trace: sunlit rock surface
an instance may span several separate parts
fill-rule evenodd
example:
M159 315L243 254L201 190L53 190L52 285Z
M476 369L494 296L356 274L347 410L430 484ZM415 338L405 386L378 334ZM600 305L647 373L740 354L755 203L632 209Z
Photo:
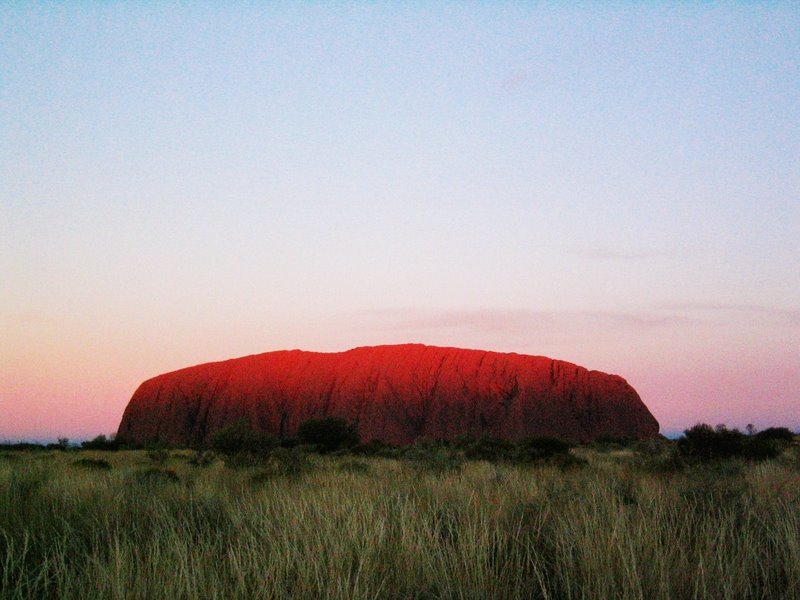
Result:
M178 445L206 444L214 432L244 418L253 427L281 437L293 436L304 419L335 415L355 424L362 441L377 439L394 444L408 444L421 437L451 440L461 435L486 436L513 440L531 436L550 436L584 442L603 436L646 438L658 435L659 425L633 388L622 378L546 357L409 344L358 348L338 353L321 353L296 350L272 352L189 367L148 379L136 390L125 411L118 432L119 440L140 443L160 442Z

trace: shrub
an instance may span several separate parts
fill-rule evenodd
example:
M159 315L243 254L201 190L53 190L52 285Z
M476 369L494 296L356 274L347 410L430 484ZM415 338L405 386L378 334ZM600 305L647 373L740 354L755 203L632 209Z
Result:
M765 460L776 458L781 455L789 443L784 440L767 437L763 438L756 435L747 439L742 454L743 458L756 461Z
M349 424L343 419L335 417L312 418L301 423L298 429L298 437L302 443L316 445L324 452L331 452L343 448L351 448L359 443L358 435L354 426Z
M461 437L456 440L455 447L462 449L466 458L472 460L484 460L492 462L518 462L523 463L552 458L559 456L563 457L569 455L571 444L560 439L545 437L530 437L514 442L496 438L483 437L476 439Z
M516 445L516 451L515 460L519 462L530 462L551 459L555 457L563 458L569 455L571 444L565 441L559 439L546 437L534 437L521 440Z
M517 448L514 443L504 440L486 437L482 437L471 441L457 440L457 446L463 449L465 457L470 460L482 460L494 462L512 460L516 458Z
M754 438L761 440L774 440L789 443L793 442L794 438L794 433L786 427L771 427L754 434Z
M119 449L119 444L115 439L109 438L101 434L92 439L81 443L81 447L84 449L98 450L111 451Z
M222 454L229 455L240 453L245 453L259 455L265 455L277 445L276 438L267 433L253 430L245 420L241 419L219 430L211 436L211 447Z
M275 437L267 433L253 430L247 422L242 419L231 424L211 435L211 448L223 455L226 466L233 468L245 468L259 465L263 463L267 455L276 447L278 442Z
M744 435L737 429L729 430L725 425L719 425L715 428L703 423L694 426L684 431L684 435L678 440L677 445L679 453L686 458L694 460L710 460L730 458L742 454L744 443Z
M762 432L747 436L737 429L729 429L724 425L718 425L715 429L707 424L698 424L685 431L683 436L678 440L677 445L680 455L691 461L704 461L734 458L740 458L759 461L778 457L792 440L794 435L786 428L770 428Z

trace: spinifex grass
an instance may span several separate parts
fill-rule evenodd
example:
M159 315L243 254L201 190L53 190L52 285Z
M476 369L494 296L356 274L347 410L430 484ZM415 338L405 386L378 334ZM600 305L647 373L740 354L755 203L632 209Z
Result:
M17 453L18 460L0 460L0 598L138 598L145 599L268 598L467 598L471 599L574 598L666 599L701 598L800 598L800 469L789 461L696 468L679 474L652 474L639 469L629 455L588 455L590 466L565 470L552 466L518 466L471 462L444 471L395 460L309 457L297 463L302 470L296 476L270 466L229 469L219 460L208 466L192 466L189 454L174 452L155 468L145 452L93 453ZM108 460L112 469L88 469L75 462L78 457Z

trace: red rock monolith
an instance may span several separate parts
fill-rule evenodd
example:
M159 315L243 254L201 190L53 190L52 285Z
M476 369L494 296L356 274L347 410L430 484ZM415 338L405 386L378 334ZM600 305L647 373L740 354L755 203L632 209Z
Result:
M355 425L362 441L377 440L395 444L410 444L420 437L452 440L459 436L483 436L511 440L534 436L547 436L584 442L605 436L637 438L656 437L660 426L635 391L623 378L540 356L408 344L357 348L336 354L295 350L272 352L194 366L154 377L141 384L126 407L117 435L119 440L141 444L202 445L217 431L244 418L254 428L281 437L293 436L302 421L321 416L338 416Z

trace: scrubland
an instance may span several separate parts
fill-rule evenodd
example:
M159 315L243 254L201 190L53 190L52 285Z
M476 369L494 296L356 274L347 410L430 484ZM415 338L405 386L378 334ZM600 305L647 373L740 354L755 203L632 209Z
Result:
M800 448L792 444L779 457L758 462L735 459L679 464L674 459L675 443L656 442L632 447L583 447L571 449L570 459L523 462L469 460L451 448L426 449L398 458L311 454L284 447L256 460L237 462L186 450L132 451L47 450L0 453L0 598L204 599L217 598L319 599L579 599L800 598Z

